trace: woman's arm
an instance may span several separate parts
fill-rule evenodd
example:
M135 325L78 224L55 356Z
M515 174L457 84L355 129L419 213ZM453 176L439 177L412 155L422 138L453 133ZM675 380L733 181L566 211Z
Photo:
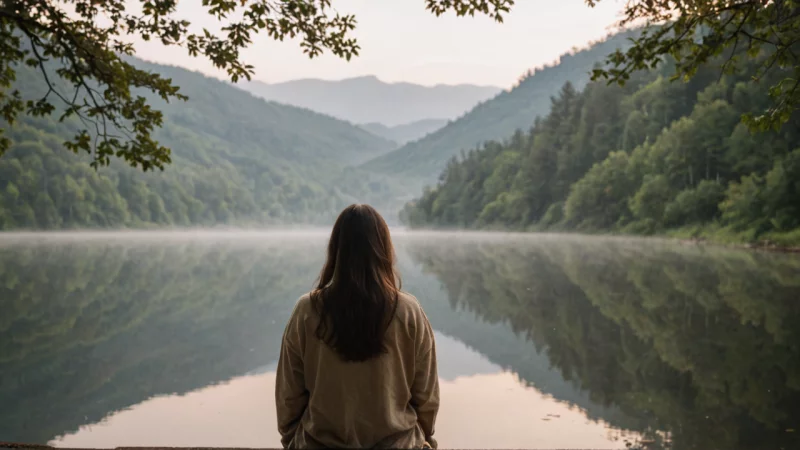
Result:
M412 386L412 392L411 405L417 413L417 419L425 435L427 441L436 449L436 442L433 438L435 427L435 421L439 406L439 388L437 368L435 344L432 327L425 316L424 321L425 326L421 337L415 370L415 377Z
M297 327L294 313L288 322L282 341L277 370L275 394L276 402L278 425L282 446L287 449L293 439L309 401L309 393L305 385L302 353L298 350Z

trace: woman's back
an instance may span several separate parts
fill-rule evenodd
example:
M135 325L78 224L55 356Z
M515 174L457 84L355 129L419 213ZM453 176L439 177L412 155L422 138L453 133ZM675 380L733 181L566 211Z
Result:
M434 338L430 323L415 298L400 291L400 280L395 270L395 255L388 227L378 212L368 205L351 205L341 212L333 228L328 246L327 257L315 289L297 302L284 334L276 379L276 403L279 429L284 447L410 448L437 445L432 438L439 397Z
M386 352L372 359L361 362L345 362L335 351L315 336L320 317L307 294L298 301L288 325L279 362L276 395L279 418L288 418L279 426L285 446L304 448L325 447L355 447L359 448L382 447L400 448L421 447L427 440L432 443L433 428L439 400L435 347L432 329L422 309L414 297L401 292L394 317L387 328L385 339ZM307 405L298 423L289 422L301 405Z

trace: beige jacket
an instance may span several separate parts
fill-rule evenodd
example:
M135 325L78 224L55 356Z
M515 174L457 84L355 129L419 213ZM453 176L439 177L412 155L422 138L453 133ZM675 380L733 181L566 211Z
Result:
M420 448L427 442L435 448L434 424L439 404L439 390L433 329L415 297L401 293L395 315L386 333L387 353L366 362L343 362L334 351L314 335L319 318L307 294L300 298L288 322L283 338L277 370L276 399L278 426L284 448Z

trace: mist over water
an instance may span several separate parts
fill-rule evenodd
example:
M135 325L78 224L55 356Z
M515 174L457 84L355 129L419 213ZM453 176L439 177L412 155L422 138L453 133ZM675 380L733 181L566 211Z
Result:
M414 232L392 229L404 288L419 298L436 331L443 400L436 433L442 448L625 448L626 442L651 448L702 449L795 448L800 415L800 257L681 245L665 240L581 237L566 235ZM323 261L329 229L300 230L201 230L0 234L0 404L12 406L0 409L0 440L80 447L144 445L278 447L273 401L274 370L284 325L298 297L311 288Z

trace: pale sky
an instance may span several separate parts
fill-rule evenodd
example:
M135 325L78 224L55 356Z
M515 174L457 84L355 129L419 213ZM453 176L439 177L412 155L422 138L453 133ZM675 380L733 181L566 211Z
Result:
M255 79L268 82L276 82L304 78L339 79L372 74L387 82L406 81L425 85L470 83L509 87L527 70L551 62L574 47L584 47L588 42L602 38L613 30L623 4L622 0L604 0L595 8L588 7L583 0L519 0L502 25L486 17L458 18L452 13L438 18L426 10L424 0L332 0L338 12L355 14L358 22L354 35L361 46L360 55L348 62L329 54L309 60L295 41L274 42L265 35L257 36L252 46L243 53L246 62L255 66ZM158 43L137 42L138 56L148 60L182 66L219 77L226 75L215 70L206 59L189 57L183 49L164 47ZM214 27L214 18L206 15L198 0L185 0L180 3L179 13L195 25Z

